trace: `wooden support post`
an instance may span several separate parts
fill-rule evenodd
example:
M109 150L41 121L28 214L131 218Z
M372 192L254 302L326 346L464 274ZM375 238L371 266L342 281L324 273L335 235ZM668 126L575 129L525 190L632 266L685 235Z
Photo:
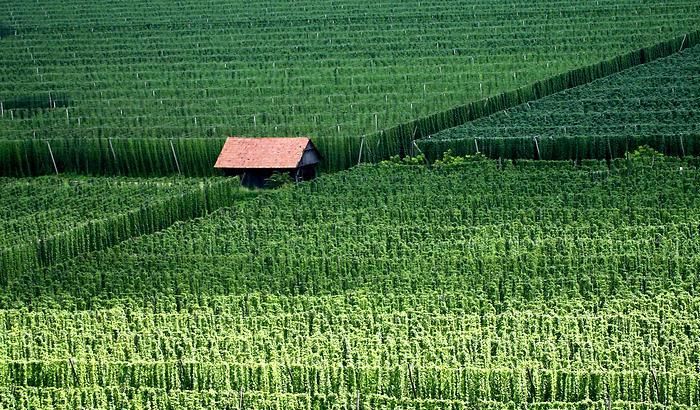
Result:
M411 156L415 156L415 152L413 151L413 147L414 145L417 149L417 146L415 142L415 138L417 131L417 126L415 126L411 137L412 142L410 143L412 144L411 151ZM419 149L418 149L419 151L421 150Z
M364 135L361 140L361 143L359 152L357 165L359 165L361 161L362 157L363 150L365 139Z
M685 151L684 146L683 137L684 136L680 135L680 144L682 157L685 157Z
M77 372L75 368L74 359L75 358L71 357L68 359L71 370L72 375L74 380L75 387L79 387L79 380Z
M413 377L412 368L412 367L410 363L407 365L408 369L408 373L409 379L411 386L413 399L417 399L417 390L415 382Z
M109 145L112 155L113 159L116 165L117 160L115 150L114 150L111 138L109 138L108 141Z
M539 146L537 137L533 137L533 141L534 140L537 153L538 159L539 160L541 159L541 155L540 148Z
M474 141L476 150L476 154L479 154L480 152L477 140L477 138L474 138Z
M0 101L0 117L4 117L4 106L2 101Z
M417 149L419 153L424 155L424 160L426 164L426 166L428 166L430 165L427 158L422 151L418 146L415 139L414 141L413 139L412 144L416 149Z
M57 176L59 174L54 156L50 144L51 143L47 140L45 141L47 144L49 152L52 162L54 170Z
M527 368L526 372L528 383L528 397L527 401L528 403L532 403L536 401L536 389L534 381L533 372L531 368Z
M179 162L174 148L173 140L171 139L169 140L172 153L174 158L178 173L178 175L181 175L181 171Z
M610 391L608 382L606 381L605 385L606 391L606 395L605 400L606 410L612 410L611 400L610 395Z
M687 39L687 34L685 34L680 46L679 50L678 50L679 52L683 50L684 49L684 45Z
M360 392L359 388L358 388L356 396L356 410L360 410Z
M655 392L657 402L660 402L660 397L659 386L657 376L655 371L652 367L650 370L652 376L653 384Z
M241 383L239 391L239 410L243 410L243 403L244 405L243 396L243 384Z

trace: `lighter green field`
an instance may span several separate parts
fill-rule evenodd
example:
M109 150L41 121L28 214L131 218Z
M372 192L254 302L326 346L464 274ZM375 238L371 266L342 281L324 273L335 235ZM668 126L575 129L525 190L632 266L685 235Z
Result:
M365 166L299 186L273 191L202 218L48 269L11 277L0 295L0 405L6 408L295 409L527 409L688 409L700 406L700 300L697 295L700 267L697 227L700 222L699 172L691 161L639 159L607 166L598 162L575 168L569 163L524 162L516 166L488 161L430 169L420 166Z

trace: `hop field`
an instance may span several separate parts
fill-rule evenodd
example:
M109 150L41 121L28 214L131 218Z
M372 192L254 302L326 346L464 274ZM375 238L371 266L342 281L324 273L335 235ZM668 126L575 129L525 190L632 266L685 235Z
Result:
M279 136L304 134L316 137L357 137L521 86L696 30L700 21L696 2L689 0L654 2L642 0L608 1L503 1L374 2L351 0L329 3L312 0L289 2L160 1L139 2L131 1L104 1L4 2L0 7L0 97L0 137L5 139L98 137L139 138L223 137L229 134Z
M587 162L577 167L565 162L519 162L471 161L429 169L422 166L364 166L298 186L270 192L192 222L178 224L162 232L131 239L118 246L36 272L12 276L0 295L0 405L9 408L80 408L415 409L485 408L490 409L688 409L700 406L700 301L697 296L698 274L699 175L694 161L639 157L613 162Z
M154 232L169 226L176 222L202 216L249 194L241 190L236 179L215 179L155 178L148 179L126 178L103 178L72 176L58 176L20 179L0 178L0 284L6 284L8 277L18 272L24 272L62 262L81 253L103 249L132 237Z
M698 117L700 117L700 85L697 74L700 67L700 45L675 55L610 76L580 87L574 88L440 132L417 142L429 158L437 158L449 148L456 155L474 154L478 150L490 156L551 159L609 158L619 157L641 145L650 145L671 155L700 155Z
M566 2L509 0L368 2L363 0L271 2L177 1L9 1L0 4L0 176L22 177L66 173L60 177L0 178L0 409L29 409L429 410L700 410L700 138L699 131L700 9L694 1L599 0ZM237 178L189 178L210 175L225 135L257 136L311 135L323 156L323 172L346 170L266 192L243 190Z

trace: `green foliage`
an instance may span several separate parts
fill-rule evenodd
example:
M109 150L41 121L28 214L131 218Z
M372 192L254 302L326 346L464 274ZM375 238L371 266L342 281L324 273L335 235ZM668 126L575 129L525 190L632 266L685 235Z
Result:
M257 409L353 409L360 408L427 409L693 409L700 398L700 377L697 371L700 342L699 252L700 192L695 188L700 175L692 160L658 162L652 167L637 167L634 172L602 162L517 161L501 168L495 160L463 160L451 155L450 166L363 166L279 190L269 190L216 213L46 268L10 276L0 296L0 407L13 409L46 408L167 408L171 409L236 408ZM177 212L178 200L169 197L167 209Z
M555 13L545 1L507 3L485 0L466 10L461 3L447 2L428 6L415 1L371 5L369 14L358 20L355 10L368 8L369 2L354 0L330 11L319 2L251 4L244 9L218 0L203 5L192 0L172 4L158 0L146 7L136 3L104 6L97 14L77 14L62 0L41 7L32 2L15 2L11 36L2 37L4 77L0 87L0 104L34 108L3 111L0 117L0 139L12 142L0 145L0 176L37 175L52 171L43 146L36 146L32 140L52 139L65 146L58 156L61 168L69 172L128 175L168 175L177 171L168 141L211 140L215 146L227 135L270 136L312 135L325 159L324 170L342 170L361 162L377 162L407 150L411 141L608 75L698 44L700 32L695 31L700 14L691 0L640 8L634 1L628 0L614 6L576 1L557 6ZM186 151L176 147L177 154L189 157L182 166L184 175L213 175L210 145L198 142ZM127 153L114 155L106 145L109 140L139 139ZM58 94L69 95L64 104L45 104ZM281 17L262 26L257 23L272 14ZM532 39L547 37L547 41L533 48ZM193 7L200 13L196 21L189 21ZM507 155L528 154L508 149ZM46 29L57 37L47 41ZM131 151L144 157L131 159ZM67 47L66 41L83 47Z
M670 156L700 156L700 145L697 138L697 122L694 118L700 114L696 100L697 86L692 82L700 68L700 45L673 56L625 71L577 88L567 90L545 98L502 111L432 135L430 139L417 140L418 145L432 161L449 149L457 155L472 154L479 151L491 158L572 160L624 158L626 153L644 145Z
M70 110L55 110L12 121L0 118L0 134L5 138L60 138L132 137L179 138L185 136L204 138L232 135L301 135L350 137L370 133L450 109L457 105L514 90L540 80L697 29L700 13L692 0L642 7L632 0L621 1L613 7L581 0L559 4L554 10L547 1L482 0L467 7L452 0L428 6L416 0L390 4L353 0L331 9L320 1L231 3L221 0L206 2L187 0L175 4L164 0L149 1L149 6L130 0L118 5L106 4L95 13L75 13L72 3L62 0L46 5L12 0L11 29L0 29L4 70L0 101L17 94L35 95L63 89L72 96ZM546 44L532 44L532 39L547 38ZM258 24L272 14L279 18ZM356 10L368 10L360 19Z
M665 156L661 153L655 150L647 145L639 146L635 151L628 153L627 158L634 166L653 167L655 163L659 162L664 160Z
M393 155L387 160L381 161L380 165L384 166L399 165L415 166L426 165L425 155L421 154L413 156L406 156L402 158L398 155Z
M459 165L470 162L478 162L487 160L486 156L479 152L473 155L457 156L453 155L452 151L453 150L449 149L443 153L443 158L440 160L436 160L433 165L438 167L440 166Z
M159 231L177 222L202 216L253 193L241 190L238 178L226 178L205 180L183 179L161 179L99 178L70 176L66 177L44 177L33 179L0 179L0 213L7 215L0 223L0 285L5 285L10 277L63 262L78 255L107 248L129 238Z
M265 188L278 188L290 184L294 182L289 173L287 172L274 172L270 177L266 179L265 184Z

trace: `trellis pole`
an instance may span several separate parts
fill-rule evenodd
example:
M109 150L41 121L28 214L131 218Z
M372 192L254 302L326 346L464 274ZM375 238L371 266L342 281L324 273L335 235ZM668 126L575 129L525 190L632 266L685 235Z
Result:
M411 362L407 364L409 380L410 382L413 399L417 399L417 390L415 382L413 376L412 367Z
M171 149L175 162L178 173L178 175L181 175L181 170L177 155L174 147L173 140L171 139L169 140Z
M685 34L680 46L679 50L678 50L679 52L683 50L684 49L684 45L687 39L687 34Z
M427 158L419 147L416 142L416 140L412 140L412 145L417 149L419 153L423 155L424 160L426 164L426 166L428 166L430 165Z
M59 174L54 156L50 144L51 143L47 140L45 141L48 147L49 152L52 162L54 170L57 176Z
M109 145L112 155L113 159L116 165L117 160L115 151L112 143L112 139L110 137L108 140Z
M362 155L365 139L364 135L361 140L361 143L359 152L357 165L359 165L361 163Z
M244 401L243 400L243 384L241 383L239 391L239 410L243 410Z

